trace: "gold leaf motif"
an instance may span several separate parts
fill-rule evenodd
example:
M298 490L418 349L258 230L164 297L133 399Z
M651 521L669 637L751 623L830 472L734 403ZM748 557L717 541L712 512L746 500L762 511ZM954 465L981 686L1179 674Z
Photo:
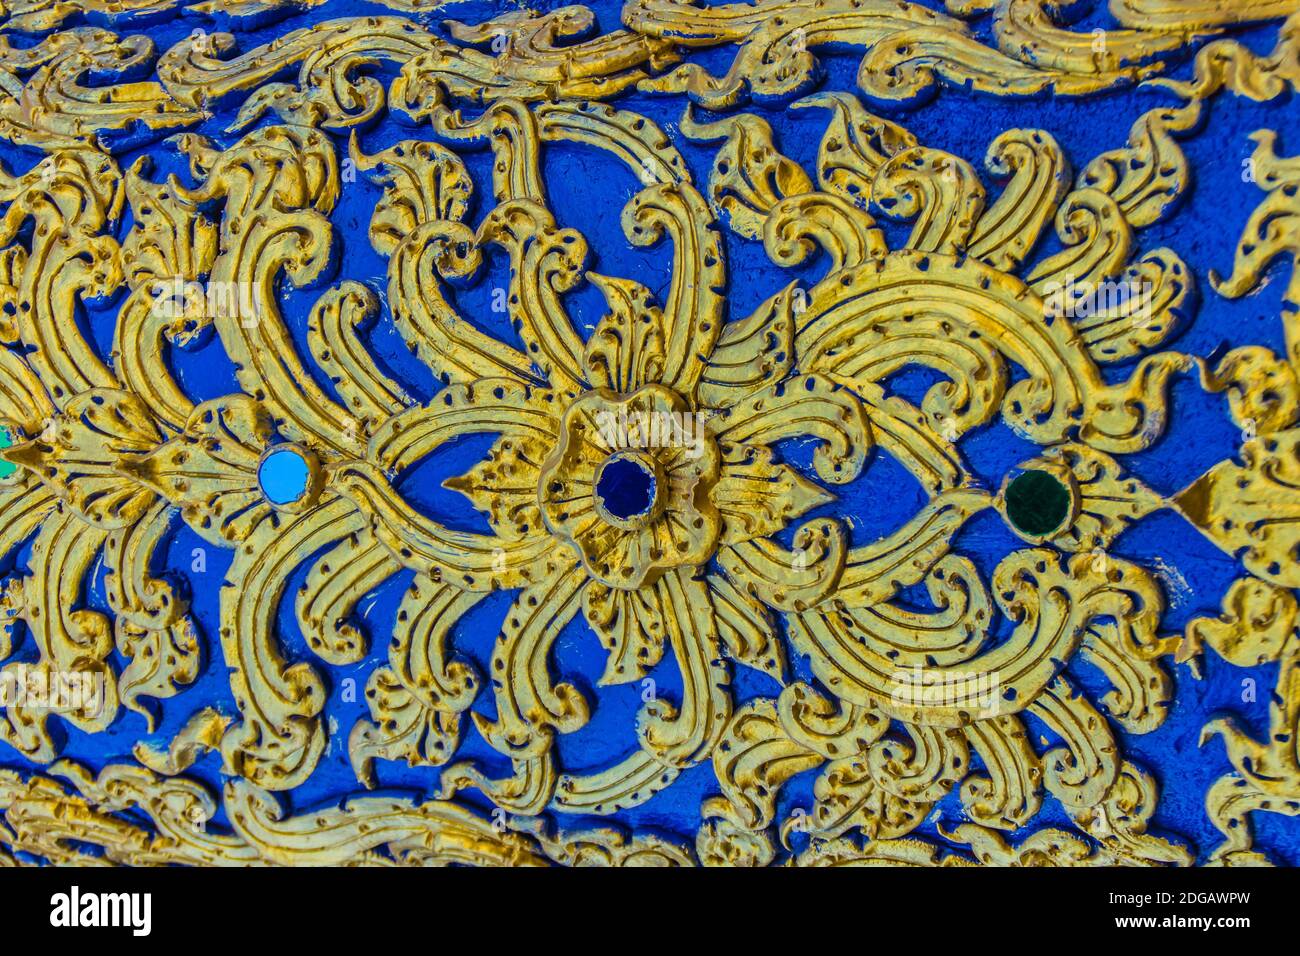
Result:
M1164 351L1197 302L1189 265L1137 234L1174 213L1194 174L1182 146L1221 89L1267 103L1300 83L1293 0L1115 0L1101 47L1042 0L948 0L945 12L901 0L630 1L603 32L583 5L424 27L438 0L380 0L390 14L320 20L244 50L235 34L194 35L166 49L71 18L119 23L182 12L176 0L12 0L0 39L0 137L44 157L0 177L0 558L15 565L0 589L0 680L85 680L96 693L67 707L5 701L0 735L31 767L0 772L0 863L191 865L1187 865L1194 853L1155 828L1156 779L1124 755L1124 737L1160 728L1174 699L1171 664L1196 664L1207 646L1235 668L1277 664L1266 738L1219 718L1203 729L1233 767L1205 794L1208 816L1226 837L1212 863L1258 863L1250 815L1300 812L1296 501L1300 407L1300 269L1292 270L1282 318L1286 354L1242 344L1214 360ZM909 102L941 85L999 97L1085 95L1144 80L1180 99L1139 116L1122 146L1073 160L1044 129L997 130L982 161L935 148L847 91L820 88L827 48L858 50L857 89L872 101ZM1161 633L1165 599L1153 571L1107 553L1124 531L1164 507L1178 511L1243 568L1217 619L1195 618L1181 637ZM1169 499L1135 479L1121 456L1158 447L1171 416L1170 381L1195 369L1244 433L1242 450ZM546 179L557 150L596 151L619 164L626 240L643 249L667 240L664 273L599 274L601 250L551 208ZM304 813L292 797L335 743L324 667L357 667L380 641L388 653L363 682L367 715L347 731L346 752L361 787L380 788L392 760L437 775L438 798L418 802L365 793ZM1249 165L1264 194L1215 293L1237 299L1258 290L1279 255L1298 265L1297 160L1276 155L1276 133L1261 129ZM1043 536L1019 531L1004 490L968 469L962 439L997 419L1042 450L1021 463L1064 489L1066 517ZM557 827L560 815L607 816L647 804L694 767L714 775L692 846L647 832ZM827 514L879 455L898 461L925 494L917 513L873 540L850 513ZM466 437L494 436L485 457L445 483L487 518L483 534L442 523L407 488L413 468ZM177 518L230 555L212 634L204 633L175 574L161 570ZM64 732L107 732L124 706L158 727L162 708L190 708L173 738L135 740L130 761L92 770L59 758ZM336 280L339 197L359 169L374 181L368 243L385 262L382 286ZM586 727L612 686L640 682L641 704L622 751L593 767L558 742ZM781 152L763 111L772 104L830 112L809 169ZM172 350L208 342L234 367L236 393L198 401ZM439 385L423 400L383 368L368 333L388 322ZM1005 556L989 576L962 552L992 507L1032 546ZM747 315L733 314L736 241L787 275ZM511 591L486 675L463 660L459 640L497 589ZM499 309L519 341L502 341L465 310L457 288L500 270ZM207 0L182 11L248 27L317 3ZM608 654L598 689L564 674L562 648L591 629ZM155 177L146 158L123 170L113 157L167 135L190 175ZM275 451L296 455L306 475L296 498L271 497L261 469ZM627 91L685 96L683 120L662 127L615 97ZM226 673L235 711L193 707L186 695L204 668ZM374 127L399 111L431 131L364 153ZM369 598L399 573L411 581L386 635ZM1222 33L1282 18L1272 53L1255 53ZM680 140L714 145L708 186L695 185ZM300 660L279 630L290 580L298 632L316 661ZM953 794L966 818L923 838L926 816ZM114 313L111 350L85 329L86 305ZM639 472L644 501L621 502L603 478ZM188 775L206 753L220 754L223 793ZM897 376L920 368L931 380L916 402L896 393ZM590 335L576 321L589 284L605 303ZM459 752L474 733L503 759L496 770ZM1029 831L1047 796L1066 811L1061 825ZM659 667L677 669L680 691L654 687ZM729 66L714 75L694 55L709 48ZM461 798L471 788L495 806L489 818ZM483 149L492 182L477 183L472 150ZM1167 75L1196 48L1190 80ZM1085 692L1076 661L1107 685ZM205 124L228 109L236 115L224 134ZM812 803L790 804L804 773ZM1038 253L1050 223L1060 246ZM1141 294L1095 298L1112 284Z
M779 200L812 190L811 181L798 165L775 150L770 125L751 113L709 123L697 121L688 109L680 124L682 133L693 140L706 142L726 138L715 160L709 184L711 205L718 214L727 213L732 230L749 239L761 238L768 213Z
M1174 498L1177 508L1212 541L1227 553L1239 554L1247 569L1264 579L1289 587L1300 586L1300 574L1295 559L1300 543L1295 485L1300 479L1300 431L1292 429L1259 437L1241 446L1239 463L1231 459L1220 463Z

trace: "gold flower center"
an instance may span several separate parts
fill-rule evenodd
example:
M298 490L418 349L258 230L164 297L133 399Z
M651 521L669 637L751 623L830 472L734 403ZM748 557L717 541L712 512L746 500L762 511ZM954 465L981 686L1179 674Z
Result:
M551 532L574 548L592 576L615 588L634 589L653 581L669 567L701 565L713 553L721 523L709 494L719 475L718 446L680 394L652 384L625 396L600 388L577 397L562 416L558 446L543 465L538 488L541 514Z

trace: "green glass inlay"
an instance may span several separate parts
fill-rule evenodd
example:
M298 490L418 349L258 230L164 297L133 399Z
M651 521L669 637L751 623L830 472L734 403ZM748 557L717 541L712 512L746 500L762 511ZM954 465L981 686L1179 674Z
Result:
M1059 529L1069 513L1071 501L1070 491L1061 480L1049 472L1038 470L1026 470L1008 484L1005 494L1005 508L1008 519L1015 528L1024 534L1036 537L1047 535Z
M0 449L8 448L13 445L13 440L9 428L0 427ZM0 479L6 478L13 474L16 470L16 466L8 461L0 460Z

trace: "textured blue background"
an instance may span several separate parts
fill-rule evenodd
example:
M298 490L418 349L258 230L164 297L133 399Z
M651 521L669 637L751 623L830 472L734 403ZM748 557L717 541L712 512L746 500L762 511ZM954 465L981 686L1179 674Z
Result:
M1207 272L1230 273L1235 244L1262 191L1241 176L1253 129L1278 129L1280 155L1300 151L1295 101L1254 104L1225 93L1211 100L1203 127L1182 143L1195 175L1182 205L1167 220L1135 233L1135 254L1168 245L1190 265L1200 291L1200 305L1171 347L1201 356L1252 342L1282 351L1280 300L1289 266L1278 263L1261 290L1237 302L1223 300L1208 287ZM1122 736L1124 754L1155 774L1162 790L1152 829L1190 841L1201 861L1221 840L1204 813L1204 792L1229 766L1220 740L1198 748L1199 729L1212 717L1231 713L1256 736L1264 736L1276 667L1232 668L1209 652L1199 682L1185 666L1172 667L1177 696L1166 724L1150 736ZM1123 146L1130 126L1148 108L1177 101L1164 91L1131 89L1081 100L1049 97L1013 101L944 88L920 104L867 104L911 129L924 144L958 154L980 168L988 143L1007 127L1039 127L1056 137L1077 171L1099 152ZM588 268L633 278L662 293L670 280L672 247L632 248L618 224L622 207L640 185L626 167L599 151L562 143L543 148L549 202L561 225L579 227L593 249ZM307 784L281 797L293 813L333 803L361 790L346 756L346 735L367 714L361 690L369 673L383 662L398 602L410 579L404 572L363 601L358 610L373 645L367 659L349 668L328 668L309 652L293 618L292 597L310 565L304 564L289 583L278 621L287 659L310 661L329 683L330 748ZM1217 613L1222 595L1242 569L1175 514L1162 511L1122 535L1112 552L1157 570L1170 600L1163 630L1177 633L1192 616ZM589 725L557 742L561 769L578 772L607 766L635 747L633 719L640 706L639 685L596 689L605 653L580 616L564 631L553 657L554 670L581 688L594 708ZM219 648L214 642L220 587L231 553L207 545L178 520L158 563L188 586L207 650L200 679L164 705L156 742L164 746L194 711L207 704L235 713ZM1137 476L1165 495L1181 489L1218 461L1235 454L1240 436L1226 415L1226 403L1183 376L1172 390L1172 426L1155 448L1122 460ZM431 374L407 350L387 317L385 268L367 240L368 219L381 191L362 176L347 185L332 219L341 241L339 259L323 286L354 278L374 288L386 306L367 338L381 364L422 400L437 390ZM906 470L883 454L823 512L845 517L856 541L867 541L896 529L924 504L924 494ZM492 436L478 436L441 450L403 476L401 491L416 505L455 527L487 531L486 522L462 497L439 486L481 458ZM708 762L685 772L671 788L612 820L690 840L700 824L700 801L717 790ZM732 318L743 317L793 276L768 262L760 246L725 231ZM179 380L196 401L237 391L232 366L214 337L171 355ZM996 490L1006 470L1038 451L998 422L960 443L971 469L988 488ZM748 106L772 123L778 148L810 170L829 114L821 110L786 111L781 103ZM106 734L68 733L64 755L94 767L129 759L132 744L147 734L142 716L125 711ZM458 624L451 646L484 673L511 594L491 595ZM684 99L631 93L616 102L652 118L669 132L702 188L718 144L697 146L676 134ZM506 283L508 260L496 249L476 285L453 293L462 314L508 341L516 341L506 321L490 309L491 289ZM1022 546L991 510L971 520L954 544L988 575L1002 557ZM331 2L318 9L239 31L239 49L245 52L293 28L343 16L393 13L375 3ZM87 19L123 34L147 32L162 51L197 30L226 29L220 22L169 13L152 21ZM1300 820L1256 813L1257 845L1279 862L1300 863ZM378 761L380 790L426 799L436 794L439 770ZM432 135L392 114L359 134L365 153ZM820 48L825 87L852 90L861 50ZM136 144L117 158L124 169L142 152L154 157L156 179L173 172L188 183L187 167L166 143ZM282 310L304 356L306 319L321 286L310 290L284 289ZM514 5L468 2L416 17L438 33L446 17L477 23ZM459 759L475 759L492 776L509 776L508 762L484 744L469 721ZM103 356L109 355L118 301L87 309L86 331ZM491 208L489 153L463 154L477 183L474 224ZM567 297L572 316L588 330L604 311L600 294L586 286ZM733 685L737 702L779 691L767 676L737 666ZM225 131L242 99L236 94L201 131L225 147L240 137ZM796 778L782 791L780 813L811 805L812 772ZM934 820L950 828L963 814L955 793L915 833L940 842ZM661 694L674 698L681 686L670 649L652 675ZM0 145L0 157L10 171L26 170L40 159L36 152ZM931 382L924 372L904 372L893 383L900 393L918 399ZM1076 660L1070 674L1096 700L1104 690L1098 675ZM619 3L592 0L601 33L619 26ZM735 48L720 48L693 57L716 73L725 72ZM1272 49L1276 25L1239 34L1259 53ZM190 772L220 787L219 757L209 753ZM1070 824L1050 797L1032 827ZM107 613L100 566L84 602ZM1096 3L1074 27L1108 26L1103 3ZM606 824L611 818L558 817L564 829ZM0 743L0 765L26 770L31 766ZM902 246L910 226L885 223L891 246ZM792 273L813 282L826 267L821 260ZM1257 681L1257 704L1241 702L1244 678ZM190 571L195 548L206 549L206 572ZM493 696L483 692L472 708L491 716ZM806 466L808 448L788 445L783 452ZM356 680L356 702L343 702L345 679ZM1111 381L1127 377L1132 363L1107 369ZM13 659L34 660L34 647L26 640ZM1031 717L1031 738L1054 736ZM793 677L812 680L803 661L795 661ZM1053 236L1032 260L1056 250ZM117 230L122 238L131 226L129 210ZM476 791L462 798L488 808ZM1174 74L1190 75L1190 56ZM375 69L375 75L391 80L393 69ZM347 137L336 136L342 158Z

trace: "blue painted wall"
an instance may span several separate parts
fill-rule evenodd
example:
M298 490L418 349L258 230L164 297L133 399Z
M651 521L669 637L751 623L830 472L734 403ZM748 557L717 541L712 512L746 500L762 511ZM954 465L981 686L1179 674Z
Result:
M1236 240L1262 193L1240 175L1256 128L1278 129L1280 154L1300 153L1300 106L1290 99L1261 106L1224 93L1212 100L1202 129L1182 143L1195 175L1183 204L1169 219L1136 233L1136 253L1168 245L1190 265L1201 291L1199 307L1172 347L1198 355L1253 342L1281 350L1280 301L1289 266L1278 263L1261 290L1239 301L1224 301L1209 288L1206 274L1230 272ZM1145 737L1122 736L1125 754L1157 775L1162 790L1153 829L1188 841L1203 859L1221 840L1204 813L1204 792L1229 766L1220 740L1198 748L1199 729L1214 716L1230 714L1261 737L1277 668L1238 669L1207 653L1203 680L1195 680L1186 666L1173 667L1177 697L1164 727ZM1130 126L1147 108L1176 101L1166 92L1131 89L1084 99L1004 100L946 88L921 105L874 104L878 112L905 125L925 144L961 155L980 168L988 144L1004 129L1019 126L1044 128L1058 140L1077 171L1099 152L1123 145ZM635 278L660 292L671 278L671 248L629 246L618 221L623 207L639 186L630 171L603 153L563 143L545 148L545 181L559 223L582 230L592 250L589 269ZM309 565L290 580L278 622L289 660L309 660L329 681L330 749L307 784L282 798L292 812L334 803L361 790L345 754L347 733L367 713L360 691L373 668L383 663L398 602L410 579L404 572L363 601L358 611L373 641L369 657L354 666L330 669L309 652L293 618L291 598ZM1113 553L1158 570L1171 597L1164 630L1177 633L1194 616L1217 613L1222 595L1242 569L1176 515L1161 512L1121 536ZM581 689L594 707L589 725L557 742L561 768L575 772L606 766L635 747L634 716L641 705L638 685L596 689L605 653L580 616L564 631L554 655L554 670ZM1123 460L1135 474L1163 494L1178 491L1218 461L1235 454L1240 437L1226 414L1226 401L1185 376L1173 388L1171 428L1156 447ZM235 713L215 634L219 594L230 553L207 545L178 521L162 556L168 572L188 585L208 650L200 679L164 705L156 741L168 741L194 711L207 704ZM859 542L894 530L924 503L923 491L900 465L882 455L825 510L848 519ZM481 435L440 451L405 475L400 489L413 503L454 527L487 531L483 518L440 482L481 459L492 439ZM362 177L346 186L332 220L342 242L330 285L347 278L365 282L386 302L386 261L370 248L366 230L380 190ZM670 789L614 820L691 840L700 823L700 801L717 790L710 763L686 771ZM723 232L731 278L730 317L741 318L793 276L768 262L760 245ZM1038 451L998 422L963 440L961 447L977 477L996 490L1005 471ZM237 391L232 366L213 337L171 357L181 383L197 401ZM778 148L810 169L828 116L820 110L786 111L780 103L749 106L772 123ZM69 731L64 755L96 767L124 759L147 730L142 716L125 711L109 731L92 737ZM696 146L675 133L685 100L632 92L617 103L652 118L672 135L698 184L705 183L717 144ZM385 310L367 337L375 356L414 395L427 399L437 388L430 373L406 350ZM510 594L496 594L479 604L456 627L452 647L485 671ZM954 545L989 575L1003 556L1023 546L990 510L971 520ZM497 252L474 287L456 291L456 306L480 326L514 342L508 323L490 309L491 289L506 283L509 262ZM240 50L249 50L290 29L341 16L392 13L379 5L344 0L238 33ZM1300 864L1300 820L1256 813L1257 846L1278 861ZM162 51L213 22L169 13L155 21L96 21L124 33L146 32ZM438 791L438 770L380 761L375 767L382 790L428 799ZM391 115L359 134L362 150L372 154L400 139L432 137ZM188 171L169 145L139 143L117 157L124 168L142 153L153 157L157 178L170 172L189 182ZM829 88L853 90L859 51L819 50ZM307 315L320 290L284 290L282 310L304 356ZM515 5L468 1L416 18L437 31L444 16L476 23ZM88 332L104 357L109 354L118 302L87 309ZM479 760L491 776L509 775L507 762L483 743L470 723L459 757ZM465 154L477 184L474 223L491 208L489 153ZM589 287L568 296L571 313L588 331L602 314L602 297ZM738 666L734 680L737 703L779 690L768 677ZM240 103L236 95L200 131L225 147L240 137L225 131ZM792 780L782 793L782 812L810 806L813 772ZM652 676L666 696L678 694L680 682L670 650ZM0 145L0 158L11 171L28 169L40 159L33 151ZM602 32L618 26L619 3L590 0ZM903 394L919 396L930 383L924 374L903 373L895 384ZM219 759L211 753L191 771L220 789ZM1257 51L1272 48L1276 26L1240 34ZM936 812L946 829L962 817L955 793ZM1078 684L1100 692L1099 677L1076 661L1070 669ZM697 60L722 73L733 51L702 51ZM1050 798L1033 826L1069 823ZM85 605L106 612L100 567ZM16 753L0 743L0 766L31 769ZM560 817L566 829L607 824L609 818ZM1242 703L1243 678L1257 681L1259 703ZM1106 25L1103 3L1075 27ZM344 703L342 689L347 678L356 680L357 702ZM902 245L908 227L888 226L891 245ZM917 833L940 842L933 815ZM492 715L492 696L481 694L473 709ZM793 273L814 280L825 265L814 264ZM206 551L206 571L192 571L197 548ZM807 462L807 448L786 447L793 460ZM29 640L14 659L35 659ZM1032 736L1053 736L1030 717ZM812 679L803 662L795 662L795 677ZM121 238L131 226L129 211L117 231ZM462 799L488 807L472 790ZM1126 378L1131 364L1107 373ZM1037 255L1055 251L1054 238ZM1174 72L1187 77L1189 61Z

